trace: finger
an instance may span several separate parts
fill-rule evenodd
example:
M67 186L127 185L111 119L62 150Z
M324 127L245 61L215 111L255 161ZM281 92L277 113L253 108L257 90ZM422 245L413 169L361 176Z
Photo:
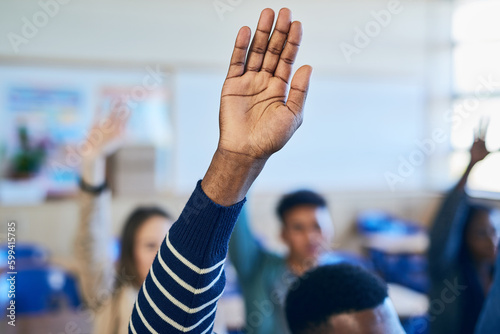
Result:
M119 133L124 132L127 126L128 122L132 115L132 111L127 107L125 107L121 112L117 112L114 119L113 120L114 124L116 124L116 129Z
M280 11L273 31L267 49L262 66L262 70L269 72L269 73L274 74L281 54L290 29L291 23L291 12L288 8L284 8L280 10Z
M115 122L119 119L123 119L127 120L132 112L131 108L129 106L129 101L126 97L121 97L116 100L112 111L113 121Z
M236 38L234 49L232 55L228 72L227 78L230 78L240 76L244 73L245 59L248 47L250 42L251 32L249 27L242 27L239 31Z
M307 95L310 79L312 72L312 67L308 65L305 65L298 69L293 78L291 83L291 87L289 93L288 99L286 103L287 107L296 115L301 113L303 109Z
M476 137L480 140L483 140L484 138L484 127L483 122L484 124L484 119L485 118L481 117L477 126L477 133L478 137Z
M490 120L489 116L483 116L481 119L481 131L482 139L485 140L486 138L489 126Z
M116 113L116 120L118 123L120 128L121 127L126 127L126 125L131 117L132 113L130 109L131 108L126 108L125 110L119 113Z
M111 111L106 118L101 121L101 126L108 127L110 132L121 131L120 129L125 127L131 115L130 109L127 105L126 99L119 98L114 101L112 106Z
M246 63L246 70L251 71L260 71L263 62L264 56L267 48L270 32L271 32L274 20L274 10L267 8L262 11L255 33L254 37L251 44Z
M294 63L299 49L302 36L302 24L298 21L294 21L291 25L287 40L283 51L281 54L275 73L275 76L279 78L288 84L292 71L293 63Z

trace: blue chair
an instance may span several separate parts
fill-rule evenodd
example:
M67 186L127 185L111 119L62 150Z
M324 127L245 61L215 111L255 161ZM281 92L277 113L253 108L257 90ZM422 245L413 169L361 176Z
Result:
M427 270L427 257L423 254L389 254L378 250L370 249L368 252L374 266L376 272L380 274L387 282L396 283L422 293L427 293L429 288L430 282Z
M430 284L427 269L427 259L425 254L409 253L404 252L396 253L388 253L378 249L367 248L368 256L371 261L376 272L384 279L388 282L396 283L407 287L422 293L427 293ZM365 211L358 216L357 225L360 234L367 237L374 234L382 234L390 238L397 238L401 236L407 236L414 235L418 233L426 232L426 230L414 222L399 219L381 211Z
M409 235L425 230L417 224L413 222L402 220L382 211L373 211L367 210L358 215L357 222L357 227L360 234L365 235L372 233L383 233L393 235Z
M428 316L420 316L416 317L404 319L401 319L401 322L406 334L425 334L429 333L430 321Z
M19 269L15 278L15 298L16 314L20 315L25 314L35 314L46 313L68 309L76 309L81 303L81 299L77 287L76 280L73 276L62 269L54 266L42 266L38 267ZM7 279L11 276L5 273L0 276L0 304L5 312L5 307L10 300L8 299L9 283Z
M347 251L343 251L335 250L337 251L332 251L324 254L320 257L319 262L320 265L327 265L343 263L347 263L352 265L359 266L371 271L374 269L372 264L369 260L364 257L352 252Z

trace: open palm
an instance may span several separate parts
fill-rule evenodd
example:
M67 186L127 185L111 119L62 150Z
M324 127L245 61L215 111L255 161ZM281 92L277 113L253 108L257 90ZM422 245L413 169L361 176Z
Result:
M126 126L130 116L130 112L123 101L117 101L108 116L101 118L97 117L87 137L85 145L86 149L84 156L86 159L91 160L101 157L105 157L113 153L122 145L124 137Z
M237 37L227 77L222 90L221 100L219 149L259 159L266 158L283 147L302 122L302 112L307 93L312 68L306 65L300 68L294 76L289 87L292 67L299 49L302 33L301 23L297 21L292 23L290 10L285 8L280 11L274 30L271 34L275 13L269 8L262 12L255 35L247 55L250 39L250 29L246 27L241 28Z
M486 146L486 136L488 131L489 123L489 119L485 118L481 118L480 122L475 130L474 137L474 141L472 146L470 150L471 158L471 164L475 164L484 159L491 153Z

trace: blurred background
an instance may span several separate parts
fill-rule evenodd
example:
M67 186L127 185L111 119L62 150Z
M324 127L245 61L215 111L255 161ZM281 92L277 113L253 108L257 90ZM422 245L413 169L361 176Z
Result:
M315 67L302 126L285 149L272 158L248 195L253 230L267 247L282 253L284 249L279 238L279 222L273 211L281 194L299 188L313 188L326 196L336 229L334 248L359 253L367 250L366 225L378 220L417 227L400 233L420 235L414 247L401 253L423 255L426 248L425 234L444 192L459 178L468 161L475 127L483 116L489 116L488 150L500 150L500 22L496 14L500 11L500 1L400 0L271 1L223 0L161 1L113 0L61 1L5 0L0 3L0 222L0 243L6 243L8 221L17 221L17 243L36 247L30 250L63 270L69 283L74 266L72 250L78 217L77 184L81 159L77 153L95 116L109 112L110 101L118 96L128 95L133 114L127 130L126 145L110 159L108 174L113 188L112 231L117 237L127 214L138 204L157 203L178 215L196 183L205 173L218 140L218 103L236 33L245 24L254 30L261 9L288 7L305 28L296 68L305 63ZM472 171L468 192L477 199L497 205L500 189L500 154L492 154ZM52 332L64 332L64 325Z

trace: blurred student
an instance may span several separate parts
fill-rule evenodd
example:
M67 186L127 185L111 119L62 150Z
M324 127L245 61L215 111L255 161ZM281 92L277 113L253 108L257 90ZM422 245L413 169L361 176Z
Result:
M246 330L251 333L288 333L284 313L284 303L286 292L291 284L306 271L316 266L323 252L329 248L333 230L332 223L325 199L317 193L307 190L302 190L285 195L280 201L277 208L277 213L281 222L281 236L288 249L288 254L284 256L273 253L262 246L255 237L250 230L246 212L241 215L237 223L231 238L229 250L229 256L237 272L240 285L244 296L246 315Z
M89 139L85 145L86 150L83 156L82 174L80 184L80 219L75 244L75 251L78 261L80 284L87 305L95 314L94 333L122 334L127 332L130 315L139 290L146 277L165 235L173 224L172 217L160 207L137 207L125 221L120 238L121 250L116 270L108 253L111 232L111 195L105 179L105 158L120 147L129 115L127 108L120 109L118 104L107 118L100 119L94 125L89 134Z
M281 9L273 33L274 11L266 8L261 14L254 38L250 45L251 32L248 27L241 28L237 36L227 77L222 90L219 120L220 134L218 146L205 176L197 185L180 217L167 234L140 292L132 314L129 329L131 333L212 333L215 310L225 284L224 273L224 262L227 254L229 238L245 200L246 193L260 173L269 157L283 147L302 123L303 109L312 70L310 66L301 67L290 81L292 66L298 51L302 34L301 22L291 22L291 10ZM271 330L266 333L282 334Z
M391 301L388 297L387 286L382 280L366 270L354 265L345 263L341 264L321 266L302 275L287 294L285 310L288 324L292 334L405 334Z
M430 324L431 334L451 333L464 334L474 333L474 329L488 292L492 284L496 254L500 234L500 217L497 211L487 207L471 204L465 192L465 188L470 172L477 163L487 157L490 152L486 149L485 138L487 128L483 125L476 135L470 151L470 162L464 174L458 183L446 197L434 221L431 232L431 242L428 254L431 281L430 300Z
M78 262L81 289L87 305L95 313L94 333L126 333L130 314L140 286L146 277L147 273L165 234L172 224L172 219L165 211L156 207L139 207L132 212L124 224L121 237L121 250L116 271L108 252L111 233L111 195L105 180L105 164L106 156L112 153L120 146L129 115L115 108L106 119L99 120L93 125L88 137L95 140L87 140L83 157L82 174L80 184L80 219L75 244L75 251Z

